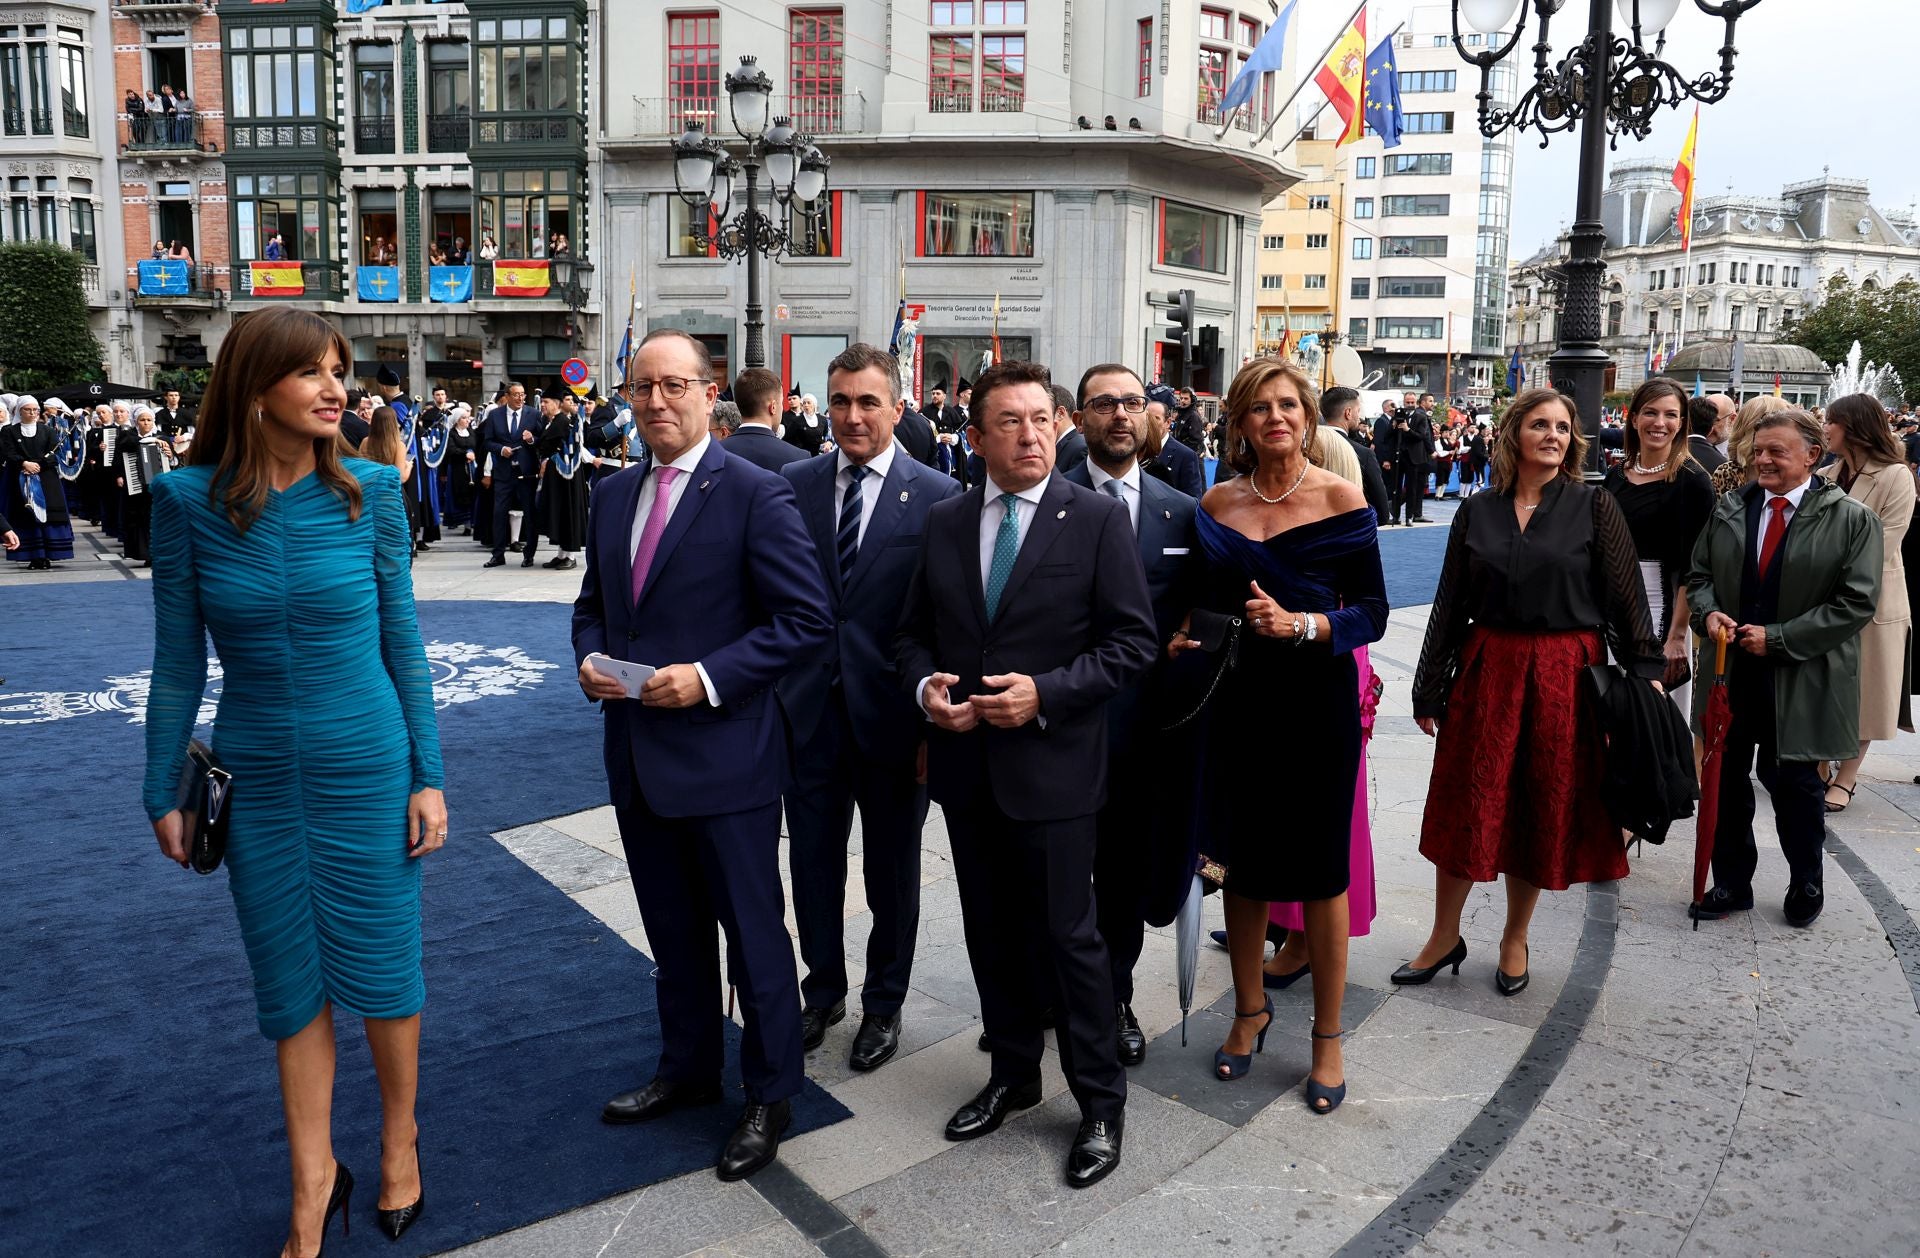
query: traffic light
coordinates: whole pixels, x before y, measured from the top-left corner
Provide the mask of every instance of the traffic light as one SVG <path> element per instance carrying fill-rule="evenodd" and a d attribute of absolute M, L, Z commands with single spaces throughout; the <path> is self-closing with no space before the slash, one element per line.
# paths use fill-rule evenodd
<path fill-rule="evenodd" d="M 1185 388 L 1190 382 L 1191 365 L 1194 355 L 1194 292 L 1190 288 L 1172 291 L 1149 293 L 1149 303 L 1156 307 L 1156 339 L 1177 341 L 1180 352 L 1179 385 Z"/>

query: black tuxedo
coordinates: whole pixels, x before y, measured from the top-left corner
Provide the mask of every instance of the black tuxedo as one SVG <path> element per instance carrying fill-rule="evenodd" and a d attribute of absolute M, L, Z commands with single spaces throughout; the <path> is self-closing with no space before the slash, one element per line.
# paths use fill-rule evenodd
<path fill-rule="evenodd" d="M 491 409 L 480 428 L 480 446 L 492 459 L 493 557 L 503 559 L 510 532 L 510 512 L 517 507 L 522 513 L 522 560 L 530 563 L 537 549 L 538 529 L 536 505 L 539 464 L 536 446 L 547 427 L 537 408 L 529 405 L 516 410 L 502 404 Z M 534 442 L 526 442 L 521 435 L 524 430 L 532 433 Z M 502 452 L 511 449 L 511 457 Z"/>
<path fill-rule="evenodd" d="M 1394 495 L 1389 508 L 1393 518 L 1403 518 L 1409 522 L 1423 518 L 1427 480 L 1433 455 L 1434 438 L 1430 419 L 1425 411 L 1415 408 L 1399 410 L 1393 418 L 1406 426 L 1394 432 L 1394 454 L 1387 482 Z"/>
<path fill-rule="evenodd" d="M 961 734 L 929 726 L 929 792 L 943 807 L 953 851 L 968 947 L 993 1057 L 992 1081 L 1014 1087 L 1039 1078 L 1043 1044 L 1039 1014 L 1049 994 L 1063 1019 L 1058 1038 L 1062 1066 L 1085 1117 L 1114 1121 L 1124 1111 L 1125 1083 L 1116 1055 L 1114 1003 L 1107 954 L 1097 928 L 1092 888 L 1096 812 L 1107 795 L 1107 703 L 1145 673 L 1156 653 L 1153 608 L 1132 528 L 1121 504 L 1054 475 L 1045 482 L 1039 504 L 1019 503 L 1032 518 L 993 619 L 986 614 L 981 524 L 1003 518 L 999 503 L 987 504 L 986 485 L 934 505 L 897 639 L 898 679 L 911 696 L 933 672 L 954 673 L 953 702 L 983 691 L 981 676 L 1021 672 L 1034 678 L 1040 717 L 1012 730 L 981 724 Z"/>
<path fill-rule="evenodd" d="M 1362 487 L 1369 506 L 1375 510 L 1378 524 L 1385 524 L 1389 518 L 1390 498 L 1379 460 L 1373 450 L 1350 431 L 1345 433 L 1345 439 L 1354 453 L 1361 469 Z"/>
<path fill-rule="evenodd" d="M 841 576 L 837 538 L 844 500 L 837 452 L 790 464 L 781 471 L 792 485 L 829 595 L 826 611 L 835 626 L 822 651 L 781 680 L 777 689 L 796 747 L 785 801 L 794 907 L 805 974 L 800 987 L 803 1005 L 828 1009 L 847 996 L 845 903 L 849 838 L 856 804 L 861 818 L 863 879 L 871 919 L 861 1004 L 869 1015 L 896 1014 L 907 995 L 919 919 L 920 855 L 928 793 L 916 779 L 916 760 L 927 722 L 894 673 L 893 634 L 919 557 L 929 508 L 961 491 L 952 479 L 915 461 L 898 443 L 846 580 Z"/>
<path fill-rule="evenodd" d="M 757 425 L 740 426 L 723 443 L 729 453 L 745 459 L 767 471 L 778 472 L 788 464 L 803 461 L 809 456 L 774 434 L 771 429 Z"/>

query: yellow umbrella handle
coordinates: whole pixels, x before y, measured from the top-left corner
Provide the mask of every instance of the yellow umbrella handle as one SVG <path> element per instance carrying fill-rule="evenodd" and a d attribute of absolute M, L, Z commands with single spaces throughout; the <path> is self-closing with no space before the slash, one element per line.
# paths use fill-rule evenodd
<path fill-rule="evenodd" d="M 1726 671 L 1727 637 L 1724 633 L 1715 632 L 1714 637 L 1716 645 L 1716 657 L 1715 672 L 1716 676 L 1724 676 Z"/>

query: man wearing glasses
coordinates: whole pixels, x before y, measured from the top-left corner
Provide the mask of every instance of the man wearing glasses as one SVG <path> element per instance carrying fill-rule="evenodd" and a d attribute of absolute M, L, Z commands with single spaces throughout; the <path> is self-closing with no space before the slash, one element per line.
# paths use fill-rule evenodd
<path fill-rule="evenodd" d="M 1090 367 L 1080 380 L 1073 422 L 1085 438 L 1087 462 L 1064 474 L 1067 480 L 1121 501 L 1126 506 L 1147 578 L 1158 643 L 1167 643 L 1193 603 L 1196 499 L 1143 472 L 1140 458 L 1155 422 L 1141 379 L 1124 365 L 1111 363 Z M 1144 901 L 1156 863 L 1151 850 L 1154 783 L 1158 779 L 1153 732 L 1146 719 L 1147 676 L 1123 688 L 1108 704 L 1108 800 L 1098 814 L 1094 882 L 1099 931 L 1106 941 L 1115 1000 L 1118 1056 L 1124 1066 L 1140 1065 L 1146 1055 L 1146 1036 L 1132 1010 L 1133 971 L 1142 950 L 1146 916 L 1169 921 L 1179 905 L 1152 906 Z M 1184 878 L 1170 882 L 1184 890 Z"/>
<path fill-rule="evenodd" d="M 723 1047 L 716 926 L 725 925 L 729 971 L 745 1013 L 740 1062 L 747 1104 L 717 1163 L 720 1179 L 741 1180 L 773 1161 L 803 1077 L 800 1002 L 778 868 L 780 795 L 789 771 L 786 727 L 773 686 L 826 643 L 828 594 L 790 483 L 725 450 L 708 435 L 708 416 L 718 397 L 709 352 L 684 331 L 650 333 L 636 350 L 626 391 L 649 449 L 648 459 L 609 478 L 593 494 L 585 576 L 573 609 L 572 638 L 582 691 L 603 704 L 605 769 L 636 897 L 654 959 L 663 1046 L 653 1081 L 609 1100 L 602 1113 L 608 1123 L 637 1123 L 722 1099 Z M 596 668 L 590 654 L 656 669 L 632 698 L 622 678 Z"/>

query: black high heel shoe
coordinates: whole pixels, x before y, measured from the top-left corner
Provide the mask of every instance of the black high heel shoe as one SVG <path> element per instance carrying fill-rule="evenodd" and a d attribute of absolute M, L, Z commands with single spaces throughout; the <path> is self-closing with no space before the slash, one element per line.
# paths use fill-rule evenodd
<path fill-rule="evenodd" d="M 1215 1055 L 1215 1079 L 1222 1081 L 1233 1081 L 1245 1076 L 1250 1069 L 1252 1054 L 1229 1054 L 1220 1048 Z M 1268 996 L 1262 1009 L 1248 1013 L 1236 1010 L 1236 1018 L 1250 1018 L 1265 1015 L 1266 1021 L 1257 1036 L 1254 1052 L 1263 1052 L 1265 1039 L 1274 1019 L 1274 1008 L 1271 996 Z"/>
<path fill-rule="evenodd" d="M 350 1198 L 355 1183 L 350 1170 L 336 1160 L 336 1180 L 328 1201 L 322 1225 L 321 1247 L 316 1252 L 315 1258 L 320 1258 L 324 1255 L 326 1238 L 333 1217 L 338 1212 L 342 1219 L 344 1237 L 350 1237 Z"/>
<path fill-rule="evenodd" d="M 1517 976 L 1510 976 L 1496 966 L 1496 990 L 1505 997 L 1514 996 L 1525 990 L 1530 981 L 1530 945 L 1526 950 L 1527 969 Z"/>
<path fill-rule="evenodd" d="M 1449 953 L 1433 966 L 1421 968 L 1408 963 L 1396 969 L 1390 977 L 1395 985 L 1422 985 L 1430 982 L 1440 970 L 1451 967 L 1453 974 L 1457 977 L 1461 965 L 1468 955 L 1463 936 Z"/>
<path fill-rule="evenodd" d="M 1305 1090 L 1307 1106 L 1316 1115 L 1327 1115 L 1339 1107 L 1344 1100 L 1347 1090 L 1344 1080 L 1336 1085 L 1322 1085 L 1308 1076 Z M 1314 1029 L 1310 1035 L 1317 1040 L 1328 1039 L 1337 1040 L 1343 1038 L 1345 1030 L 1324 1034 Z"/>
<path fill-rule="evenodd" d="M 394 1209 L 377 1209 L 377 1222 L 382 1231 L 392 1240 L 398 1241 L 407 1229 L 418 1220 L 424 1208 L 424 1169 L 418 1171 L 421 1181 L 421 1192 L 413 1203 Z M 420 1167 L 419 1150 L 416 1142 L 416 1167 Z"/>

